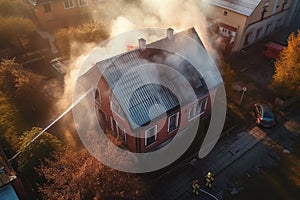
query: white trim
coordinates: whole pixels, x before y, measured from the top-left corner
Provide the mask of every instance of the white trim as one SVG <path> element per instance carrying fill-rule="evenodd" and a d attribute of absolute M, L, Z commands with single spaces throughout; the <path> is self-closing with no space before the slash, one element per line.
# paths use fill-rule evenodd
<path fill-rule="evenodd" d="M 111 99 L 111 96 L 109 96 L 110 108 L 111 111 L 117 115 L 120 119 L 124 121 L 124 119 L 121 115 L 120 113 L 117 113 L 121 111 L 123 112 L 122 108 L 121 107 L 117 101 L 117 104 L 116 104 L 118 107 L 118 111 L 115 111 L 112 107 L 112 103 L 113 103 Z"/>
<path fill-rule="evenodd" d="M 123 125 L 120 125 L 120 123 L 118 123 L 112 116 L 110 117 L 111 121 L 111 130 L 115 132 L 117 135 L 117 137 L 120 137 L 119 128 L 124 132 L 124 141 L 122 142 L 126 143 L 127 141 L 127 134 L 126 130 Z M 113 121 L 115 121 L 116 126 L 116 130 L 114 130 Z"/>
<path fill-rule="evenodd" d="M 179 119 L 179 112 L 175 113 L 172 115 L 168 117 L 168 133 L 170 133 L 177 129 L 178 129 Z M 176 124 L 176 128 L 170 132 L 170 118 L 174 116 L 175 114 L 176 116 L 176 123 L 175 121 Z"/>
<path fill-rule="evenodd" d="M 102 101 L 101 94 L 99 89 L 100 88 L 96 87 L 94 93 L 94 97 L 95 101 L 99 104 L 100 107 L 102 103 Z M 98 98 L 95 97 L 97 97 L 96 94 L 98 91 Z"/>
<path fill-rule="evenodd" d="M 191 121 L 196 118 L 200 116 L 204 113 L 205 113 L 207 105 L 208 98 L 207 97 L 203 99 L 199 102 L 193 104 L 189 109 L 188 122 Z M 197 105 L 199 106 L 199 113 L 196 114 L 190 118 L 191 113 L 192 109 L 196 109 Z M 202 108 L 202 104 L 205 103 L 203 111 L 201 108 Z"/>
<path fill-rule="evenodd" d="M 156 139 L 157 141 L 157 125 L 155 125 L 151 127 L 147 129 L 146 129 L 144 134 L 145 138 L 144 137 L 145 141 L 145 146 L 147 147 L 152 144 L 155 143 Z M 155 134 L 154 135 L 155 137 L 155 141 L 153 143 L 149 144 L 147 144 L 148 134 L 149 130 L 154 128 L 155 130 Z"/>
<path fill-rule="evenodd" d="M 86 4 L 81 5 L 80 1 L 82 0 L 78 0 L 78 6 L 81 7 L 88 6 L 88 0 L 84 0 L 86 1 Z"/>
<path fill-rule="evenodd" d="M 121 125 L 117 122 L 116 121 L 117 131 L 117 136 L 120 137 L 119 128 L 124 132 L 124 143 L 128 142 L 127 141 L 126 134 L 126 129 Z"/>
<path fill-rule="evenodd" d="M 73 0 L 64 0 L 63 2 L 64 8 L 65 9 L 70 9 L 75 7 L 74 2 Z M 69 5 L 71 1 L 72 2 L 72 6 L 66 7 L 66 6 L 65 2 L 68 1 L 68 3 Z"/>

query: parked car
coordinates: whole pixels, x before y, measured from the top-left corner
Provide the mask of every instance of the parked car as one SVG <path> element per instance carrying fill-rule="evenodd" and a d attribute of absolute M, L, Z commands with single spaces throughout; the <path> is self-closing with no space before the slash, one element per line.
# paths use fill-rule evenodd
<path fill-rule="evenodd" d="M 265 46 L 263 52 L 262 52 L 265 57 L 269 59 L 275 61 L 278 57 L 279 59 L 280 54 L 285 47 L 286 46 L 283 46 L 277 43 L 273 42 L 268 42 Z"/>
<path fill-rule="evenodd" d="M 271 110 L 268 105 L 262 104 L 254 104 L 254 111 L 256 118 L 256 124 L 265 127 L 271 127 L 275 125 L 275 121 L 274 116 Z"/>
<path fill-rule="evenodd" d="M 62 57 L 57 57 L 53 59 L 50 62 L 50 63 L 55 70 L 62 75 L 65 75 L 67 72 L 67 68 L 65 64 L 64 65 Z"/>

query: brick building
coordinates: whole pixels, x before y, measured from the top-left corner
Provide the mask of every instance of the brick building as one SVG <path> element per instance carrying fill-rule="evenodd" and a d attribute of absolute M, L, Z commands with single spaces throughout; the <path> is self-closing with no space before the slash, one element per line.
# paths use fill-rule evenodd
<path fill-rule="evenodd" d="M 175 53 L 180 51 L 180 55 L 193 55 L 194 62 L 205 69 L 204 74 L 205 75 L 214 73 L 210 71 L 212 62 L 206 60 L 210 58 L 203 45 L 195 29 L 192 28 L 180 33 L 174 34 L 172 29 L 167 29 L 167 37 L 147 45 L 144 39 L 139 39 L 139 47 L 105 60 L 99 62 L 87 72 L 79 78 L 89 80 L 101 77 L 98 83 L 95 92 L 95 103 L 98 120 L 103 130 L 111 129 L 113 133 L 123 141 L 125 147 L 133 152 L 147 152 L 156 150 L 167 144 L 181 130 L 198 123 L 200 119 L 208 118 L 210 116 L 211 102 L 210 96 L 208 90 L 220 83 L 219 76 L 209 80 L 209 87 L 203 78 L 202 74 L 198 72 L 190 62 Z M 188 45 L 183 42 L 186 37 L 191 39 L 192 43 L 201 48 L 200 50 Z"/>

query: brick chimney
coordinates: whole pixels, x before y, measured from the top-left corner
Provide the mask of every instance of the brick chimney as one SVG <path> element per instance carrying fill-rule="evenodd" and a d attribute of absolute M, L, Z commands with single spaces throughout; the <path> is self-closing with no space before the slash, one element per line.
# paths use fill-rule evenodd
<path fill-rule="evenodd" d="M 141 50 L 145 50 L 146 48 L 146 40 L 144 38 L 140 38 L 138 41 L 139 45 L 139 47 Z"/>
<path fill-rule="evenodd" d="M 174 38 L 174 29 L 170 28 L 168 28 L 167 31 L 167 37 L 169 40 L 173 40 Z"/>

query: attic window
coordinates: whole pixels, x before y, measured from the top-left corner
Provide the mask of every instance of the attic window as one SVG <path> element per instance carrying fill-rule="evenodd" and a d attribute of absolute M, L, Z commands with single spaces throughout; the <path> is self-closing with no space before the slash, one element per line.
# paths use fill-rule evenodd
<path fill-rule="evenodd" d="M 228 12 L 226 11 L 224 11 L 224 16 L 227 16 Z"/>

